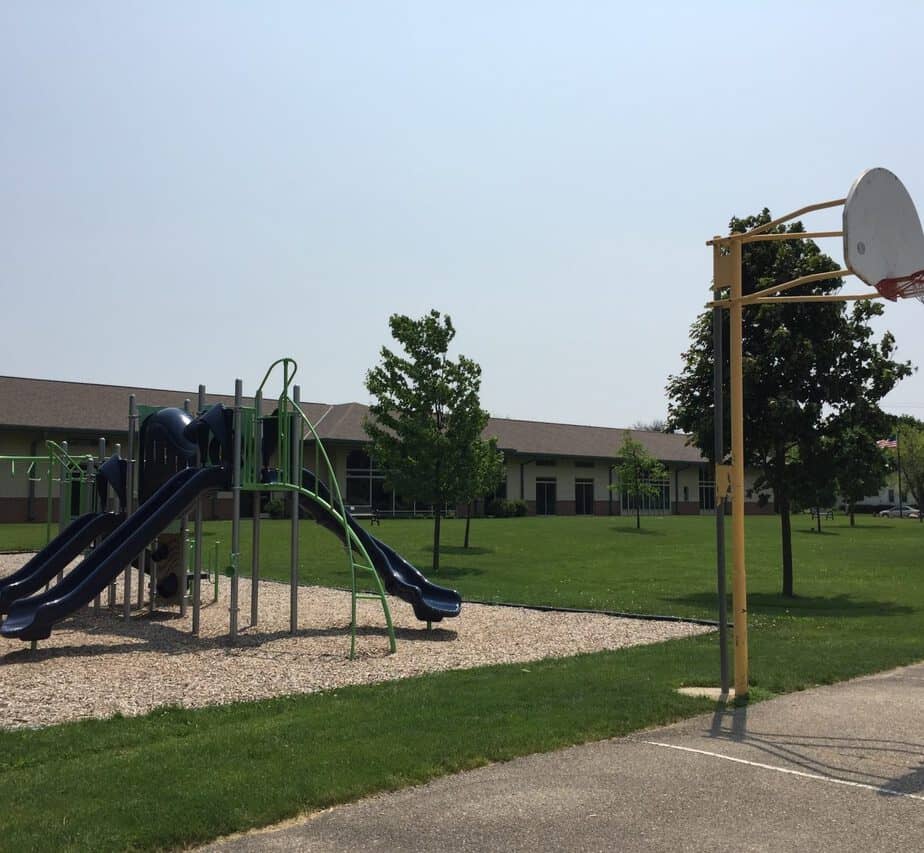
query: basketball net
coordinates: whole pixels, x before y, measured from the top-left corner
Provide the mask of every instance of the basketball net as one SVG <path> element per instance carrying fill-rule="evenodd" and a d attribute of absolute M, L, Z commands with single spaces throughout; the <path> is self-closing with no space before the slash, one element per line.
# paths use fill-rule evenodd
<path fill-rule="evenodd" d="M 883 279 L 874 286 L 882 296 L 892 301 L 902 298 L 916 298 L 924 304 L 924 268 L 910 275 Z"/>

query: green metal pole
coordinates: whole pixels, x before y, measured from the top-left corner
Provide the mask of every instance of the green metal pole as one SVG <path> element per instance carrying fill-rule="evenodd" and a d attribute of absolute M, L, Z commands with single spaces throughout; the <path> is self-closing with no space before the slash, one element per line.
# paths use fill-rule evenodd
<path fill-rule="evenodd" d="M 235 382 L 235 395 L 233 419 L 233 473 L 232 490 L 233 500 L 231 558 L 231 590 L 229 634 L 232 641 L 236 640 L 238 632 L 239 565 L 240 547 L 240 509 L 242 434 L 241 426 L 242 416 L 242 380 L 238 379 Z"/>
<path fill-rule="evenodd" d="M 193 608 L 192 621 L 192 634 L 198 636 L 200 630 L 202 554 L 203 538 L 203 509 L 202 498 L 200 494 L 196 500 L 194 528 L 195 543 L 192 603 Z M 200 384 L 198 389 L 197 414 L 204 412 L 206 390 L 204 385 Z M 203 463 L 201 452 L 197 447 L 196 465 L 200 468 Z"/>
<path fill-rule="evenodd" d="M 260 574 L 261 492 L 256 490 L 252 495 L 252 544 L 251 567 L 251 626 L 257 626 L 258 620 L 259 580 Z M 253 447 L 254 473 L 255 479 L 259 482 L 262 466 L 262 391 L 258 391 L 255 396 L 254 403 L 255 413 L 253 435 Z"/>
<path fill-rule="evenodd" d="M 299 535 L 299 493 L 293 489 L 290 494 L 291 510 L 290 571 L 290 633 L 295 634 L 298 628 Z M 293 409 L 291 416 L 291 445 L 289 449 L 291 462 L 290 484 L 300 485 L 300 477 L 297 483 L 295 478 L 299 476 L 299 450 L 301 423 L 297 410 Z M 298 385 L 293 387 L 293 401 L 297 407 L 300 401 L 300 390 Z"/>

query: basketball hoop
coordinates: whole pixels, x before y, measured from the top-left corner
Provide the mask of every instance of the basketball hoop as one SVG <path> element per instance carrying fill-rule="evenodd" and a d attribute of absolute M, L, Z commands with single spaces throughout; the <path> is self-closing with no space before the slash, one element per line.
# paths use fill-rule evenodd
<path fill-rule="evenodd" d="M 892 301 L 915 297 L 924 304 L 924 232 L 915 206 L 906 188 L 894 174 L 884 168 L 874 168 L 863 173 L 854 183 L 844 203 L 843 220 L 844 254 L 847 267 L 862 280 L 875 288 L 883 297 Z"/>
<path fill-rule="evenodd" d="M 874 286 L 884 298 L 894 301 L 900 298 L 915 298 L 924 303 L 924 268 L 910 275 L 883 279 Z"/>

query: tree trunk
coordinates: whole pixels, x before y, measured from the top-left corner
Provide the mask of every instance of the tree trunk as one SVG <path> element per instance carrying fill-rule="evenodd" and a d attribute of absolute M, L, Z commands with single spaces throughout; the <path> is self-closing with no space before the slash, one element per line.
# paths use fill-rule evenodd
<path fill-rule="evenodd" d="M 638 496 L 636 496 L 636 525 L 637 529 L 640 529 L 640 502 Z"/>
<path fill-rule="evenodd" d="M 468 502 L 464 537 L 464 544 L 463 546 L 466 550 L 469 546 L 469 540 L 470 522 L 473 509 L 473 502 Z"/>
<path fill-rule="evenodd" d="M 855 526 L 855 506 L 852 502 L 849 506 L 849 510 L 850 526 L 853 527 Z"/>
<path fill-rule="evenodd" d="M 784 597 L 794 598 L 793 569 L 790 503 L 788 494 L 777 495 L 781 521 L 782 567 L 782 593 Z"/>
<path fill-rule="evenodd" d="M 816 515 L 817 531 L 819 534 L 822 532 L 821 521 L 821 515 L 822 511 L 821 511 L 820 502 L 816 507 Z"/>
<path fill-rule="evenodd" d="M 432 569 L 434 573 L 438 572 L 439 566 L 440 542 L 441 513 L 439 508 L 436 504 L 434 507 L 434 529 L 433 552 Z"/>

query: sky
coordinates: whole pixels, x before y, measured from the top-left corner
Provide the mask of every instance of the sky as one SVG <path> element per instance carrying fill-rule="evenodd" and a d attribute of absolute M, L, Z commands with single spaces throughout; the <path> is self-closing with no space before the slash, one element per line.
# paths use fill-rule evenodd
<path fill-rule="evenodd" d="M 729 219 L 769 208 L 775 215 L 844 195 L 863 169 L 882 165 L 896 173 L 924 211 L 922 4 L 918 2 L 479 2 L 43 2 L 7 0 L 0 7 L 0 374 L 45 378 L 233 393 L 235 377 L 252 393 L 273 359 L 295 357 L 302 400 L 369 403 L 363 379 L 389 341 L 389 315 L 421 316 L 433 308 L 450 315 L 457 331 L 453 349 L 482 365 L 482 403 L 494 416 L 623 427 L 666 416 L 665 380 L 680 371 L 690 325 L 709 297 L 711 235 L 725 232 Z M 899 357 L 924 366 L 924 307 L 890 302 L 877 329 L 895 332 Z M 884 401 L 885 410 L 924 416 L 924 372 L 901 383 Z M 810 228 L 839 228 L 838 212 L 804 220 Z M 838 240 L 824 246 L 841 263 Z"/>

